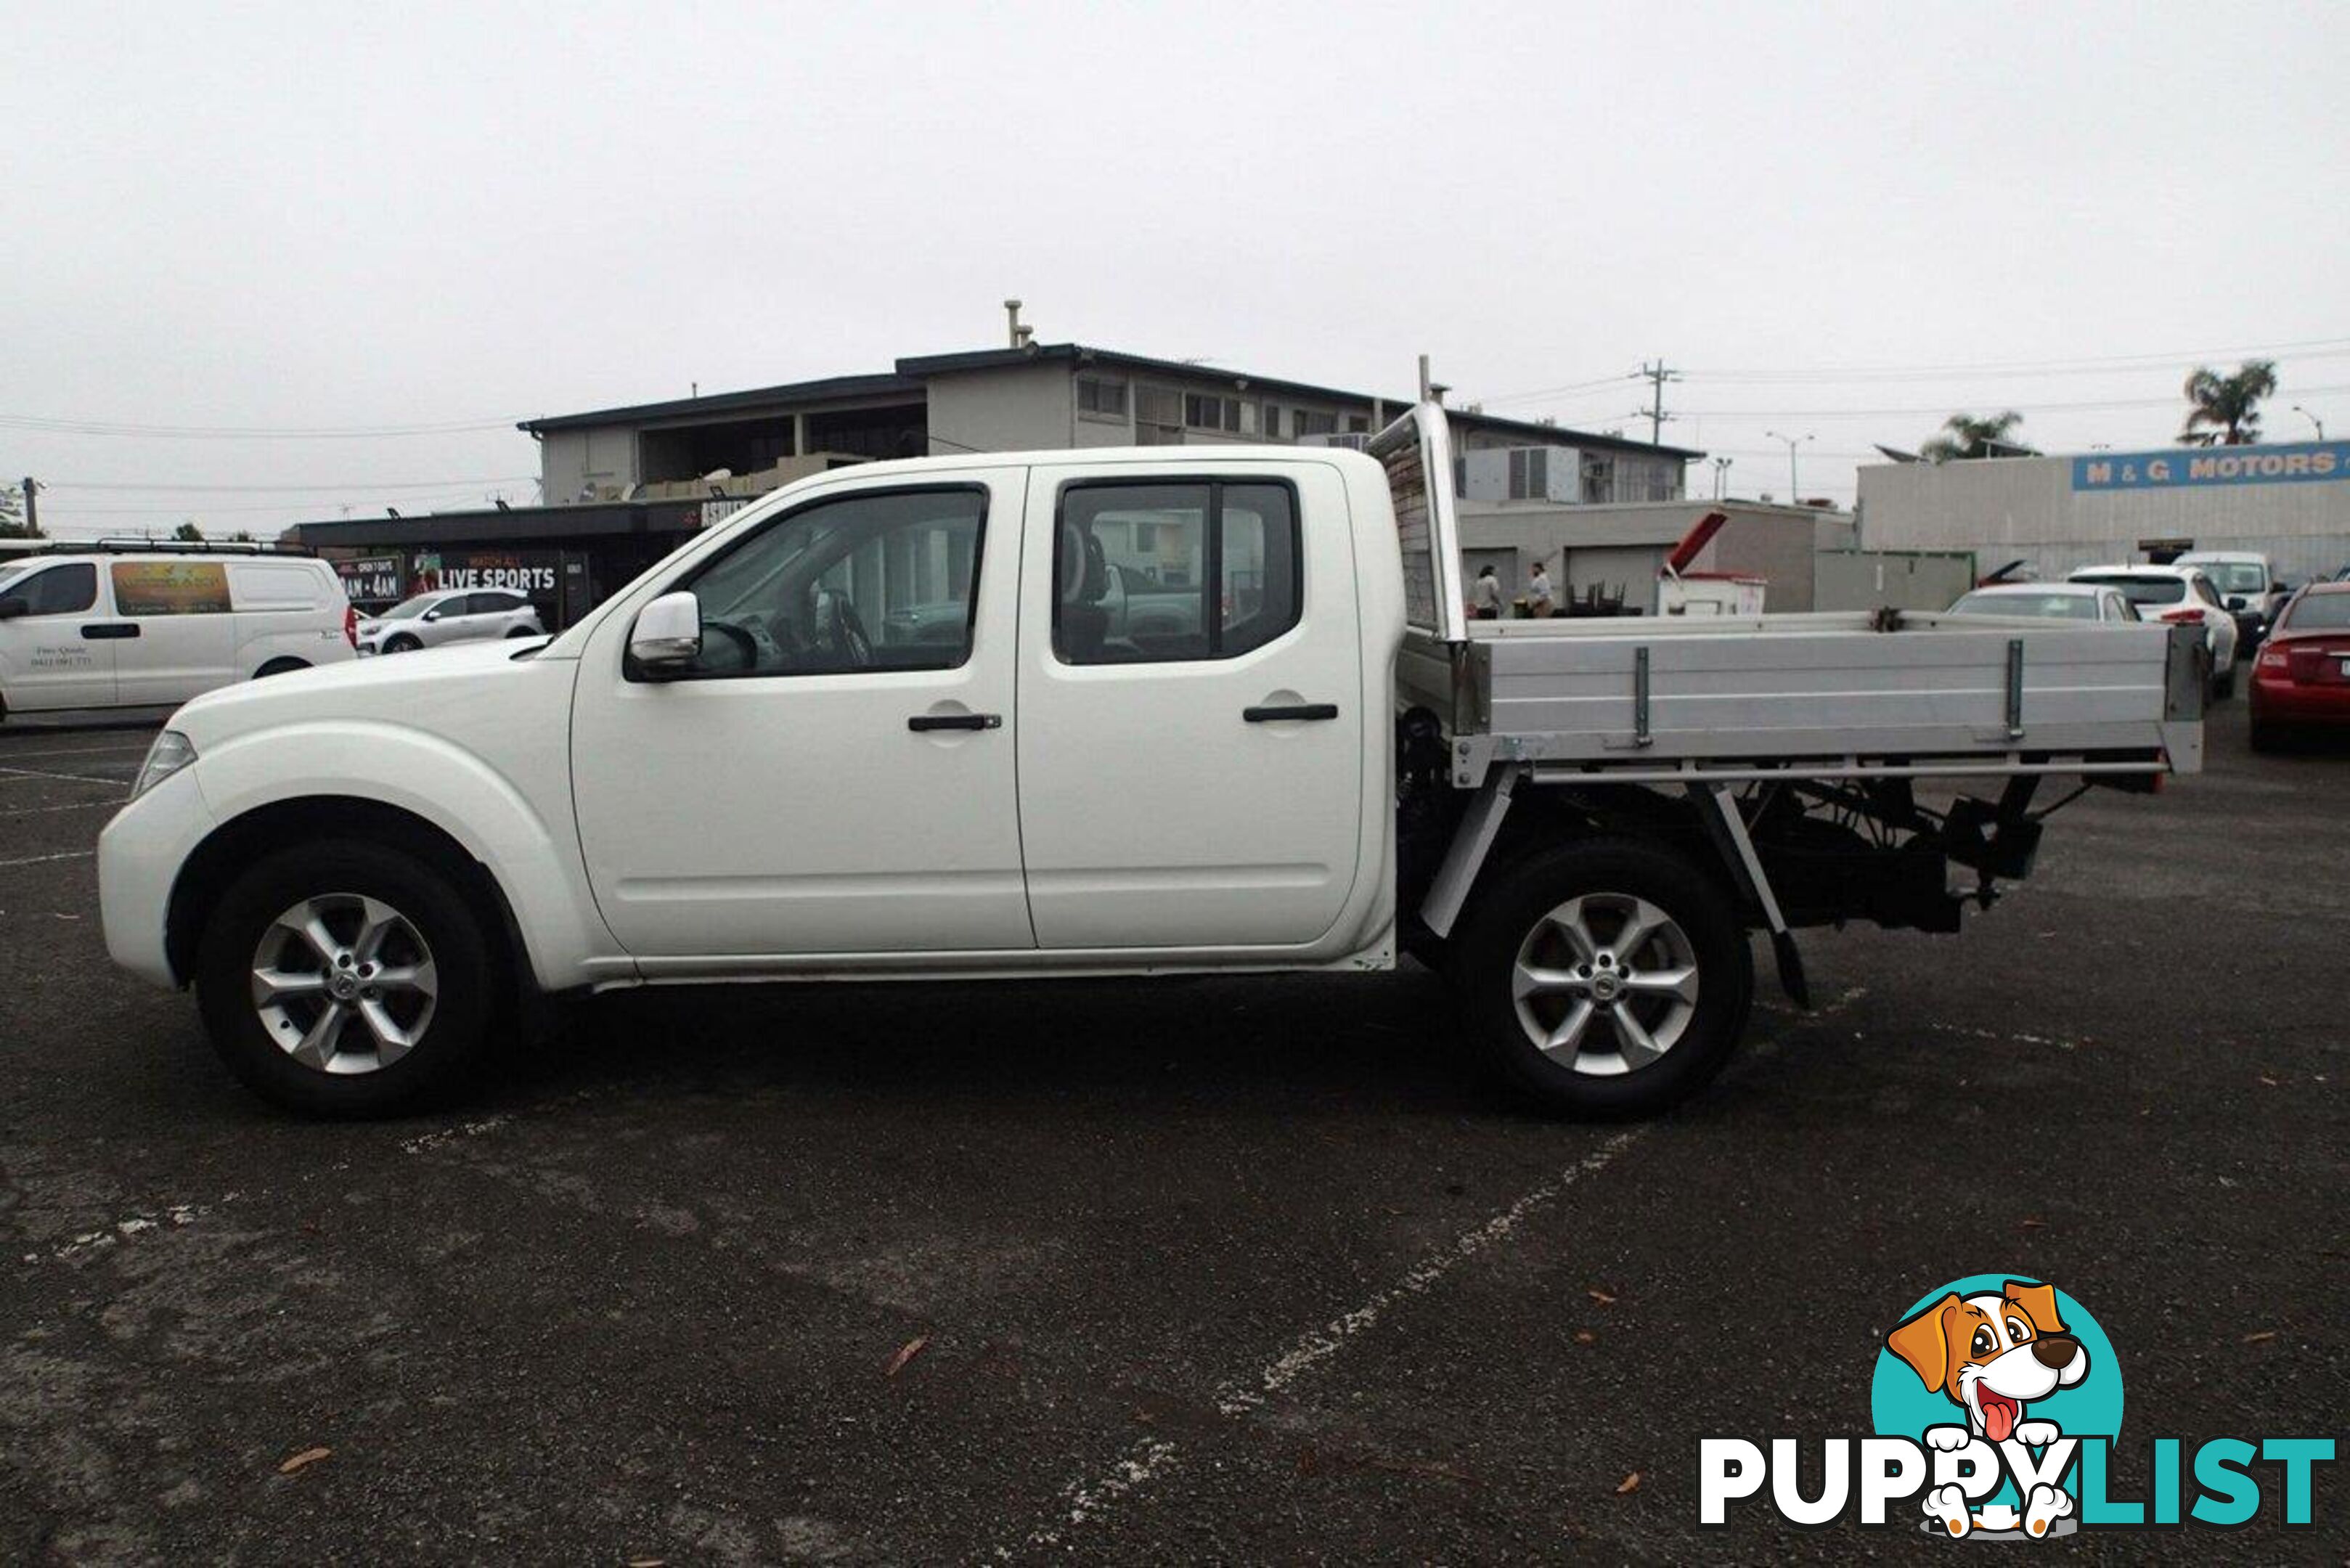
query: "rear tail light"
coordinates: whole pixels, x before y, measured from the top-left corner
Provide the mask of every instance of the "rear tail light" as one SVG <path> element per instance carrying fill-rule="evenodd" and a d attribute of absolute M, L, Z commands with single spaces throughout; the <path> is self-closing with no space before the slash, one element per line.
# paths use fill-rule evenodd
<path fill-rule="evenodd" d="M 355 649 L 357 646 L 357 626 L 358 618 L 355 607 L 347 603 L 345 615 L 343 618 L 343 633 L 348 644 Z"/>
<path fill-rule="evenodd" d="M 2204 618 L 2199 609 L 2184 608 L 2164 613 L 2158 618 L 2165 623 L 2175 625 L 2189 625 L 2200 624 Z"/>
<path fill-rule="evenodd" d="M 2291 660 L 2287 653 L 2282 649 L 2270 649 L 2262 652 L 2257 660 L 2257 669 L 2282 670 L 2289 669 Z"/>

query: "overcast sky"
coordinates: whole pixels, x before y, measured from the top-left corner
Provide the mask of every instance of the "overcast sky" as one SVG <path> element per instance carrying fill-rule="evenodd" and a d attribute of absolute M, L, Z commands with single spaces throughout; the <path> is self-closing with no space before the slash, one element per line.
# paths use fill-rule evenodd
<path fill-rule="evenodd" d="M 1490 410 L 1645 434 L 1643 359 L 1679 367 L 1666 440 L 1733 457 L 1732 492 L 1787 494 L 1786 454 L 1764 432 L 1805 435 L 1802 491 L 1846 500 L 1871 441 L 1916 446 L 1950 410 L 2022 409 L 2025 438 L 2054 450 L 2163 445 L 2179 426 L 2178 384 L 2194 361 L 2272 349 L 2284 378 L 2269 439 L 2305 438 L 2297 401 L 2350 437 L 2349 8 L 2126 5 L 2118 6 L 1032 5 L 69 5 L 14 0 L 0 52 L 0 474 L 39 476 L 52 531 L 275 528 L 300 519 L 536 498 L 536 451 L 515 419 L 886 367 L 893 358 L 999 343 L 1003 296 L 1023 296 L 1037 334 L 1389 394 L 1410 391 L 1415 354 Z M 29 428 L 52 422 L 229 431 L 192 436 Z"/>

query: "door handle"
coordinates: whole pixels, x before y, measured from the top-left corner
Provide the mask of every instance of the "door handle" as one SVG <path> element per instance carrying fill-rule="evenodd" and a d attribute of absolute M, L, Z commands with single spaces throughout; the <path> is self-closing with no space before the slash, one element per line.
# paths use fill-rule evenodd
<path fill-rule="evenodd" d="M 136 639 L 141 635 L 140 626 L 134 622 L 85 624 L 80 629 L 83 638 L 90 640 L 108 639 Z"/>
<path fill-rule="evenodd" d="M 1001 728 L 1001 715 L 990 713 L 965 713 L 962 714 L 922 714 L 911 716 L 907 721 L 908 730 L 918 732 L 939 731 L 983 731 Z"/>
<path fill-rule="evenodd" d="M 1252 723 L 1289 721 L 1326 721 L 1337 719 L 1339 711 L 1336 703 L 1305 703 L 1289 705 L 1253 706 L 1243 710 L 1243 721 Z"/>

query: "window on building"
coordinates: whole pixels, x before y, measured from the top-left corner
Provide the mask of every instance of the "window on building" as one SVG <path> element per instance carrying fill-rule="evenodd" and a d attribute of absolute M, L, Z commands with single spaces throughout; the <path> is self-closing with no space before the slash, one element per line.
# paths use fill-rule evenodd
<path fill-rule="evenodd" d="M 1294 410 L 1295 434 L 1300 438 L 1337 433 L 1339 418 L 1333 412 L 1300 409 Z"/>
<path fill-rule="evenodd" d="M 986 493 L 974 486 L 856 494 L 810 504 L 770 522 L 678 587 L 692 589 L 702 604 L 702 649 L 687 672 L 689 678 L 806 675 L 956 668 L 968 659 Z"/>
<path fill-rule="evenodd" d="M 1349 415 L 1346 427 L 1350 433 L 1367 433 L 1369 427 L 1368 416 L 1365 415 Z"/>
<path fill-rule="evenodd" d="M 1269 439 L 1281 439 L 1283 434 L 1282 410 L 1278 405 L 1268 402 L 1262 408 L 1262 431 Z"/>
<path fill-rule="evenodd" d="M 1242 429 L 1242 404 L 1238 399 L 1194 393 L 1183 396 L 1184 424 L 1191 428 L 1238 433 Z"/>
<path fill-rule="evenodd" d="M 1301 543 L 1295 493 L 1284 483 L 1209 482 L 1141 484 L 1112 482 L 1072 484 L 1062 493 L 1055 553 L 1055 651 L 1064 663 L 1081 665 L 1230 659 L 1262 647 L 1297 625 L 1301 610 Z"/>
<path fill-rule="evenodd" d="M 1181 444 L 1184 405 L 1180 395 L 1169 389 L 1139 385 L 1135 389 L 1136 435 L 1138 445 Z"/>
<path fill-rule="evenodd" d="M 1076 408 L 1079 414 L 1090 418 L 1123 421 L 1128 410 L 1128 388 L 1125 381 L 1091 376 L 1082 376 L 1076 379 Z"/>

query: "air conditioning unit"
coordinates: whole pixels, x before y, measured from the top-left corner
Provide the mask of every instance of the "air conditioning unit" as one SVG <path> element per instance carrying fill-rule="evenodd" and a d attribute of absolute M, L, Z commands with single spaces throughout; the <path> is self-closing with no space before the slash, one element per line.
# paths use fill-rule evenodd
<path fill-rule="evenodd" d="M 1471 451 L 1463 456 L 1461 491 L 1466 499 L 1480 501 L 1533 500 L 1557 503 L 1574 503 L 1581 500 L 1582 457 L 1575 449 L 1548 446 Z"/>
<path fill-rule="evenodd" d="M 1359 452 L 1366 451 L 1373 437 L 1367 432 L 1333 432 L 1305 436 L 1299 439 L 1298 445 L 1342 449 Z"/>

